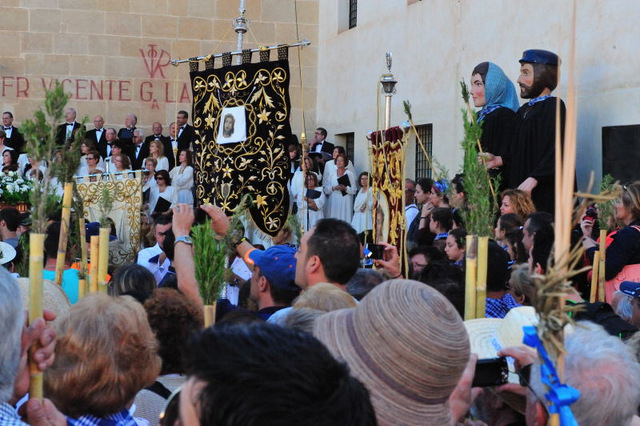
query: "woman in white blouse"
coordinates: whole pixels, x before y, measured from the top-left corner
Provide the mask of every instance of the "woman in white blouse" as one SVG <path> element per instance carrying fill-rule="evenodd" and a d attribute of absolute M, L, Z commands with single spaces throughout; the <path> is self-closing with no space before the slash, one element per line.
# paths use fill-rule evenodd
<path fill-rule="evenodd" d="M 351 224 L 358 234 L 368 231 L 373 230 L 373 198 L 372 189 L 370 186 L 370 176 L 368 172 L 362 172 L 359 176 L 358 180 L 361 187 L 357 194 L 354 204 L 354 212 Z"/>
<path fill-rule="evenodd" d="M 157 162 L 153 157 L 149 157 L 145 159 L 144 166 L 145 170 L 143 178 L 143 193 L 148 189 L 158 186 L 155 180 L 155 175 Z"/>
<path fill-rule="evenodd" d="M 167 157 L 164 156 L 164 148 L 162 142 L 158 140 L 154 140 L 150 142 L 149 149 L 150 157 L 155 158 L 157 162 L 156 169 L 157 171 L 164 170 L 169 171 L 169 163 Z"/>
<path fill-rule="evenodd" d="M 324 192 L 328 197 L 329 207 L 328 212 L 325 212 L 325 217 L 335 218 L 351 223 L 353 212 L 353 196 L 357 191 L 357 184 L 355 181 L 355 175 L 351 171 L 347 169 L 347 160 L 344 155 L 340 154 L 335 159 L 336 168 L 335 172 L 326 177 L 324 183 Z M 347 180 L 347 176 L 349 181 L 343 184 L 341 179 Z"/>
<path fill-rule="evenodd" d="M 191 151 L 184 149 L 178 153 L 178 165 L 171 170 L 170 175 L 174 189 L 177 193 L 177 202 L 179 203 L 194 204 L 193 190 L 194 183 L 194 173 L 192 165 L 192 160 Z"/>
<path fill-rule="evenodd" d="M 96 162 L 89 165 L 87 160 L 87 156 L 90 152 L 94 151 L 98 151 L 96 144 L 92 140 L 88 139 L 84 139 L 81 144 L 80 148 L 82 156 L 80 158 L 80 163 L 76 172 L 79 175 L 83 175 L 82 167 L 90 169 L 95 168 L 99 169 L 102 171 L 106 170 L 106 167 L 102 158 L 98 153 L 98 156 Z"/>
<path fill-rule="evenodd" d="M 162 198 L 171 203 L 171 205 L 175 204 L 175 194 L 174 189 L 171 185 L 172 182 L 168 172 L 165 170 L 161 170 L 155 172 L 155 178 L 157 186 L 150 189 L 149 206 L 149 212 L 150 214 L 154 213 L 157 204 L 160 198 Z M 160 212 L 163 213 L 169 210 L 168 208 Z"/>
<path fill-rule="evenodd" d="M 315 226 L 316 222 L 323 218 L 323 206 L 326 199 L 322 188 L 319 184 L 317 174 L 311 171 L 306 173 L 306 184 L 304 190 L 297 194 L 296 202 L 298 207 L 297 215 L 300 223 L 306 231 Z M 308 190 L 313 190 L 316 197 L 317 198 L 309 197 Z"/>

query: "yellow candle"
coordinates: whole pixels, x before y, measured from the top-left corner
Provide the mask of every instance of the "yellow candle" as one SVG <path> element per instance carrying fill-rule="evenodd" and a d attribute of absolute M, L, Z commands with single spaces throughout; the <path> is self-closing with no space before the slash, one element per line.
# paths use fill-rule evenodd
<path fill-rule="evenodd" d="M 476 295 L 476 318 L 485 318 L 486 300 L 487 265 L 488 255 L 488 236 L 478 237 L 477 268 Z"/>
<path fill-rule="evenodd" d="M 98 276 L 99 254 L 99 236 L 91 236 L 90 241 L 91 260 L 90 271 L 90 292 L 98 292 Z"/>
<path fill-rule="evenodd" d="M 600 230 L 599 253 L 600 251 L 598 270 L 598 300 L 605 303 L 605 270 L 606 248 L 606 230 Z M 611 303 L 611 300 L 606 302 Z"/>
<path fill-rule="evenodd" d="M 204 305 L 204 324 L 205 328 L 207 328 L 214 325 L 215 321 L 216 307 L 216 303 L 215 301 L 213 305 Z"/>
<path fill-rule="evenodd" d="M 58 250 L 56 262 L 54 282 L 58 285 L 61 285 L 62 281 L 62 276 L 64 268 L 68 238 L 71 206 L 73 187 L 73 183 L 65 183 L 62 207 L 61 224 L 58 246 Z"/>
<path fill-rule="evenodd" d="M 106 293 L 107 289 L 107 283 L 106 278 L 109 259 L 109 239 L 110 229 L 101 227 L 99 233 L 99 253 L 98 276 L 98 285 L 99 291 Z"/>
<path fill-rule="evenodd" d="M 43 316 L 43 267 L 44 257 L 43 248 L 45 235 L 38 233 L 30 233 L 30 240 L 29 279 L 30 277 L 29 294 L 29 324 Z M 43 379 L 42 372 L 37 368 L 37 364 L 30 358 L 30 397 L 42 399 L 43 395 Z M 30 348 L 31 355 L 34 347 Z"/>
<path fill-rule="evenodd" d="M 465 288 L 465 314 L 464 319 L 474 319 L 476 312 L 476 275 L 477 259 L 476 259 L 473 245 L 474 236 L 469 234 L 466 238 L 466 245 Z"/>

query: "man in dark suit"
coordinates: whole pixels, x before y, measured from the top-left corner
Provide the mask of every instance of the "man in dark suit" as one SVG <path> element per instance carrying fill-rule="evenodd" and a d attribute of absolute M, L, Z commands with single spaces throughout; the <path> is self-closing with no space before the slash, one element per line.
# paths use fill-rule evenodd
<path fill-rule="evenodd" d="M 155 121 L 152 128 L 153 134 L 145 138 L 145 144 L 150 144 L 151 141 L 158 140 L 162 142 L 163 146 L 164 156 L 167 157 L 169 164 L 169 171 L 175 167 L 175 157 L 173 152 L 170 138 L 162 135 L 163 128 L 161 123 Z"/>
<path fill-rule="evenodd" d="M 144 164 L 144 160 L 149 156 L 149 144 L 144 142 L 144 132 L 140 129 L 135 129 L 133 132 L 133 145 L 130 149 L 128 155 L 131 161 L 132 166 L 132 170 L 138 170 L 142 169 Z"/>
<path fill-rule="evenodd" d="M 86 130 L 85 125 L 76 122 L 77 111 L 73 108 L 67 108 L 64 113 L 66 122 L 58 126 L 56 136 L 56 145 L 61 146 L 69 145 L 74 142 L 75 137 L 76 133 L 79 129 Z"/>
<path fill-rule="evenodd" d="M 118 139 L 116 130 L 113 128 L 108 128 L 103 130 L 104 137 L 102 141 L 98 143 L 98 150 L 101 156 L 105 161 L 112 155 L 111 150 L 112 146 Z"/>
<path fill-rule="evenodd" d="M 125 127 L 120 129 L 117 134 L 118 138 L 126 144 L 133 143 L 133 134 L 136 129 L 137 119 L 136 115 L 131 113 L 126 116 L 125 121 Z"/>
<path fill-rule="evenodd" d="M 98 148 L 101 144 L 104 145 L 106 144 L 106 129 L 102 126 L 104 126 L 104 117 L 98 115 L 93 118 L 94 129 L 90 130 L 85 134 L 85 138 L 93 141 L 96 145 Z"/>
<path fill-rule="evenodd" d="M 10 111 L 5 111 L 2 118 L 3 124 L 3 129 L 5 133 L 5 139 L 4 144 L 8 147 L 13 148 L 17 153 L 23 153 L 25 141 L 23 136 L 16 127 L 13 126 L 13 115 Z"/>
<path fill-rule="evenodd" d="M 324 167 L 325 161 L 331 159 L 334 149 L 334 145 L 326 140 L 327 133 L 326 129 L 320 127 L 315 130 L 314 137 L 310 144 L 309 156 L 314 157 L 319 167 L 322 172 L 324 171 Z"/>
<path fill-rule="evenodd" d="M 176 125 L 178 146 L 178 150 L 186 149 L 190 149 L 192 143 L 195 137 L 195 133 L 194 128 L 187 123 L 189 117 L 187 111 L 182 110 L 177 113 Z"/>

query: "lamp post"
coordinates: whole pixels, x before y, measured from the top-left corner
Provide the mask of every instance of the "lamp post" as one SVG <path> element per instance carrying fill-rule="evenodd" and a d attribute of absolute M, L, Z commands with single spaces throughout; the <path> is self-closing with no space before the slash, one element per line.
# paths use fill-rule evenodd
<path fill-rule="evenodd" d="M 388 72 L 382 75 L 380 81 L 382 88 L 382 93 L 385 97 L 385 112 L 384 129 L 388 129 L 390 125 L 391 119 L 391 97 L 396 93 L 395 87 L 397 82 L 391 72 L 392 60 L 392 53 L 387 51 L 386 56 L 386 63 Z"/>
<path fill-rule="evenodd" d="M 243 38 L 244 34 L 248 31 L 248 25 L 249 21 L 243 16 L 246 10 L 244 6 L 245 3 L 244 0 L 240 0 L 240 4 L 239 9 L 240 16 L 234 19 L 233 23 L 234 29 L 237 34 L 237 50 L 242 52 Z M 237 55 L 236 60 L 236 64 L 239 65 L 242 63 L 242 55 Z"/>

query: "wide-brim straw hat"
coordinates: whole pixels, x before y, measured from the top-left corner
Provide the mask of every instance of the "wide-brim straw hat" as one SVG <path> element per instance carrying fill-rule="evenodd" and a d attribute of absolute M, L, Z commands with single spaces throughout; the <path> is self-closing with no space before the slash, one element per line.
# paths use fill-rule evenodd
<path fill-rule="evenodd" d="M 67 296 L 60 286 L 56 285 L 53 281 L 44 279 L 43 282 L 43 308 L 54 312 L 57 316 L 56 320 L 60 318 L 68 312 L 71 305 Z M 23 277 L 17 279 L 22 295 L 23 309 L 28 310 L 29 306 L 29 294 L 30 282 L 29 278 Z"/>
<path fill-rule="evenodd" d="M 511 309 L 503 319 L 489 318 L 484 318 L 468 320 L 464 322 L 466 328 L 468 333 L 471 346 L 471 352 L 478 354 L 478 359 L 494 358 L 498 356 L 497 352 L 501 349 L 514 346 L 524 346 L 523 339 L 524 336 L 523 327 L 537 325 L 538 319 L 534 308 L 530 306 L 524 306 Z M 509 373 L 509 382 L 514 383 L 519 383 L 519 377 L 513 373 Z"/>
<path fill-rule="evenodd" d="M 16 255 L 16 249 L 9 244 L 4 242 L 0 242 L 0 265 L 4 265 L 10 262 L 15 259 Z"/>
<path fill-rule="evenodd" d="M 462 320 L 456 310 L 447 299 L 434 289 L 422 283 L 408 280 L 392 280 L 379 285 L 367 295 L 357 307 L 330 312 L 317 319 L 314 328 L 314 333 L 329 349 L 335 357 L 346 362 L 350 368 L 352 374 L 368 388 L 379 425 L 449 425 L 450 417 L 448 400 L 460 377 L 469 359 L 469 342 Z"/>

